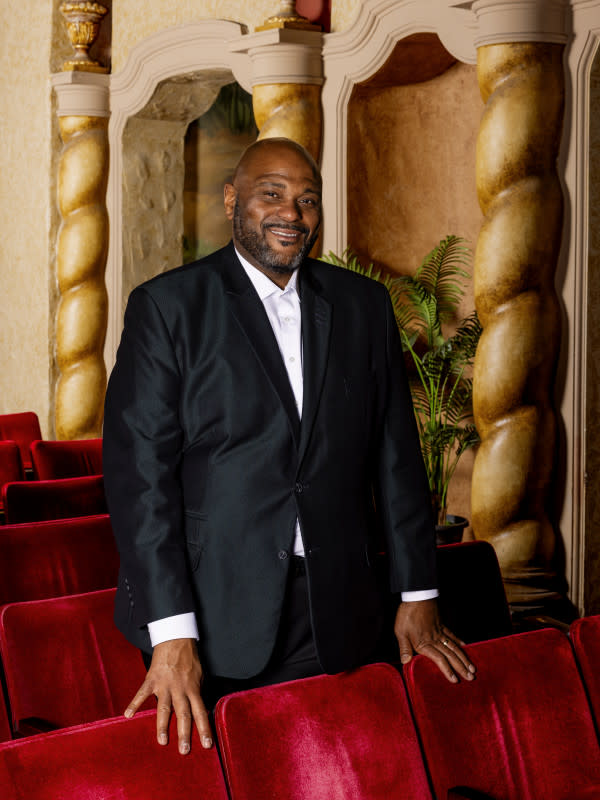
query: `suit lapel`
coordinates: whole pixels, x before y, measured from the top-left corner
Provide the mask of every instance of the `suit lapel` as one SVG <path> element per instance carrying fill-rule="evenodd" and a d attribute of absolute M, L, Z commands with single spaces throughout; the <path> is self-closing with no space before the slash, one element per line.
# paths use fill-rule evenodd
<path fill-rule="evenodd" d="M 301 463 L 309 442 L 320 400 L 329 354 L 332 313 L 331 305 L 320 292 L 320 287 L 310 272 L 309 261 L 302 268 L 300 274 L 303 356 L 303 404 L 299 451 L 299 463 Z"/>
<path fill-rule="evenodd" d="M 227 269 L 224 275 L 226 292 L 235 318 L 247 337 L 256 356 L 278 396 L 287 414 L 294 439 L 298 446 L 300 434 L 300 421 L 295 400 L 286 369 L 274 334 L 262 303 L 237 258 L 232 244 L 224 252 Z"/>

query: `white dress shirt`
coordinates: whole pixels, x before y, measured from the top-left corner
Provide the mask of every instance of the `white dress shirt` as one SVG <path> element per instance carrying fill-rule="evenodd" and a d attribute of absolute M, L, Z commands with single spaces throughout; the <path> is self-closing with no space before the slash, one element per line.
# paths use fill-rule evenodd
<path fill-rule="evenodd" d="M 272 328 L 287 371 L 291 387 L 295 398 L 299 416 L 302 417 L 303 385 L 301 319 L 300 299 L 297 289 L 298 270 L 292 273 L 286 286 L 282 289 L 263 273 L 244 259 L 236 249 L 236 253 L 244 269 L 261 300 Z M 165 618 L 148 624 L 148 629 L 153 647 L 164 641 L 179 638 L 199 638 L 195 613 L 191 612 Z M 422 590 L 424 591 L 402 592 L 402 601 L 415 601 L 433 598 L 439 596 L 437 590 Z M 293 549 L 294 555 L 304 556 L 304 549 L 299 522 L 297 519 Z"/>

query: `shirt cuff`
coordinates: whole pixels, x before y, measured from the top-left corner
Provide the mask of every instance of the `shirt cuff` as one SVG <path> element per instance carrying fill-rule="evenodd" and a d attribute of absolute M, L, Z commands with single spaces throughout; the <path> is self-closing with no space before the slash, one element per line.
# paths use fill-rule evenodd
<path fill-rule="evenodd" d="M 401 592 L 401 598 L 403 602 L 415 602 L 437 598 L 439 595 L 438 589 L 432 589 L 428 590 L 424 590 Z"/>
<path fill-rule="evenodd" d="M 195 613 L 189 612 L 172 616 L 148 623 L 147 625 L 152 647 L 163 642 L 176 639 L 183 638 L 199 639 L 199 633 Z"/>

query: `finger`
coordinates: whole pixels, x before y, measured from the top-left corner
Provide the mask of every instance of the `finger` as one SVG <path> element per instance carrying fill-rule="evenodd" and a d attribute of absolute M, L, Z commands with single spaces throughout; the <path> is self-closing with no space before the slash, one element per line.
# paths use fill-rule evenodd
<path fill-rule="evenodd" d="M 176 716 L 177 723 L 178 745 L 179 753 L 185 755 L 190 752 L 190 745 L 192 722 L 192 715 L 188 698 L 185 694 L 173 699 L 173 705 Z"/>
<path fill-rule="evenodd" d="M 213 743 L 212 732 L 209 721 L 209 717 L 205 705 L 201 698 L 194 698 L 191 703 L 192 707 L 192 712 L 195 724 L 199 734 L 201 743 L 203 748 L 209 749 Z"/>
<path fill-rule="evenodd" d="M 167 693 L 166 694 L 162 694 L 158 697 L 157 712 L 157 742 L 162 745 L 167 745 L 169 740 L 168 731 L 172 708 L 171 695 Z"/>
<path fill-rule="evenodd" d="M 407 636 L 402 635 L 398 635 L 397 639 L 399 647 L 400 660 L 403 665 L 408 664 L 412 659 L 414 653 L 413 646 L 410 640 Z"/>
<path fill-rule="evenodd" d="M 447 680 L 456 684 L 459 680 L 450 662 L 453 655 L 443 644 L 432 641 L 430 641 L 417 648 L 417 652 L 431 659 L 438 667 Z"/>
<path fill-rule="evenodd" d="M 124 712 L 124 717 L 131 718 L 135 714 L 140 707 L 153 693 L 149 683 L 145 680 L 144 682 L 134 697 L 129 704 Z"/>
<path fill-rule="evenodd" d="M 463 677 L 472 678 L 476 671 L 476 668 L 470 660 L 462 648 L 465 645 L 449 631 L 445 628 L 445 635 L 441 640 L 441 645 L 452 654 L 457 661 L 457 666 Z"/>

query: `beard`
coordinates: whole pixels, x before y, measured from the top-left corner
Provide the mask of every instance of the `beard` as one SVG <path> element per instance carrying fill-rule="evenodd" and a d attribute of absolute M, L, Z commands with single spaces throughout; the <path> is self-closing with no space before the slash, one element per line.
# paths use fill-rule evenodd
<path fill-rule="evenodd" d="M 290 274 L 298 268 L 310 251 L 318 235 L 318 227 L 310 237 L 309 230 L 305 225 L 288 223 L 262 223 L 259 230 L 251 228 L 242 218 L 238 202 L 236 201 L 234 210 L 233 223 L 234 238 L 246 251 L 253 258 L 264 268 L 278 274 Z M 295 251 L 290 249 L 289 255 L 273 250 L 268 243 L 266 237 L 266 231 L 271 227 L 279 229 L 297 231 L 304 234 L 304 240 L 299 250 Z"/>

